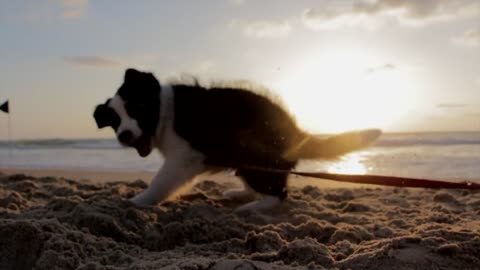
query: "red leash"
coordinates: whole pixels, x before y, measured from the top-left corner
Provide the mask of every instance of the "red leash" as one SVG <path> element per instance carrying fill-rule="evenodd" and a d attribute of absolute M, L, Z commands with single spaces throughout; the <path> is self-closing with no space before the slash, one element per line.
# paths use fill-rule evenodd
<path fill-rule="evenodd" d="M 353 183 L 370 184 L 386 186 L 404 187 L 421 188 L 426 188 L 439 189 L 443 188 L 450 189 L 463 189 L 480 190 L 480 184 L 467 181 L 461 182 L 452 182 L 436 180 L 424 179 L 409 178 L 389 176 L 367 175 L 353 175 L 337 174 L 318 172 L 319 173 L 298 172 L 292 171 L 289 173 L 301 176 L 328 179 L 336 181 Z"/>
<path fill-rule="evenodd" d="M 441 188 L 450 189 L 461 189 L 480 190 L 480 183 L 476 183 L 469 181 L 455 182 L 427 179 L 387 176 L 373 175 L 339 174 L 320 172 L 303 172 L 266 168 L 254 166 L 237 166 L 223 162 L 223 165 L 217 162 L 209 164 L 217 167 L 230 168 L 241 168 L 250 170 L 280 173 L 287 173 L 295 175 L 315 178 L 332 180 L 342 182 L 362 184 L 368 184 L 386 186 L 403 187 L 420 188 L 443 189 Z"/>

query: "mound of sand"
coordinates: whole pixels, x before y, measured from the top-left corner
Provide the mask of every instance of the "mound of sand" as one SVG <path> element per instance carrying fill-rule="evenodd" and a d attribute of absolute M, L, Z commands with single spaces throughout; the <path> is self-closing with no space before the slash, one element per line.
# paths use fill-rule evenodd
<path fill-rule="evenodd" d="M 35 178 L 24 175 L 1 175 L 0 180 L 0 269 L 159 269 L 163 267 L 169 269 L 480 269 L 480 192 L 442 190 L 438 191 L 389 188 L 321 189 L 314 187 L 292 188 L 290 196 L 281 207 L 268 213 L 232 213 L 233 209 L 242 203 L 223 200 L 220 195 L 229 184 L 210 181 L 200 182 L 187 194 L 173 201 L 151 208 L 137 208 L 125 199 L 134 195 L 147 186 L 143 181 L 98 183 L 49 177 Z"/>

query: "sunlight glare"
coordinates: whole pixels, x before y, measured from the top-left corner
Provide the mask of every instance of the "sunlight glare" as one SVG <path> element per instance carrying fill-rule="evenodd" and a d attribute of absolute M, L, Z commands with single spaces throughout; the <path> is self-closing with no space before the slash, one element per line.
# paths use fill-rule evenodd
<path fill-rule="evenodd" d="M 406 71 L 365 52 L 357 52 L 349 50 L 338 50 L 307 57 L 303 63 L 292 66 L 288 77 L 278 81 L 278 88 L 294 114 L 298 116 L 299 122 L 308 128 L 318 132 L 339 132 L 348 130 L 374 127 L 379 128 L 387 128 L 391 126 L 414 106 L 413 80 Z"/>
<path fill-rule="evenodd" d="M 330 173 L 353 174 L 367 174 L 368 169 L 362 161 L 365 153 L 358 152 L 343 156 L 339 161 L 332 164 L 328 167 L 327 172 Z"/>

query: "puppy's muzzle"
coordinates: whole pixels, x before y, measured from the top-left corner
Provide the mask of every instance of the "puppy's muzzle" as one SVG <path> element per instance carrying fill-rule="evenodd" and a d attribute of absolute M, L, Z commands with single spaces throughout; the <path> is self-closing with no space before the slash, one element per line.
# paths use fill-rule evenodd
<path fill-rule="evenodd" d="M 124 131 L 123 131 L 118 135 L 118 139 L 120 143 L 127 145 L 129 145 L 132 141 L 134 137 L 133 133 L 131 131 L 127 130 Z"/>

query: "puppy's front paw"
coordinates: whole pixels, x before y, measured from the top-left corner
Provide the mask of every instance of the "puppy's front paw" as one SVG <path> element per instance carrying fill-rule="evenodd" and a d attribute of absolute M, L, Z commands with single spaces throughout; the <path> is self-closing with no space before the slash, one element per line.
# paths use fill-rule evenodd
<path fill-rule="evenodd" d="M 155 204 L 155 202 L 153 201 L 144 194 L 146 193 L 141 193 L 129 199 L 130 201 L 138 207 L 147 207 L 151 206 Z"/>
<path fill-rule="evenodd" d="M 134 197 L 129 199 L 129 201 L 133 203 L 134 205 L 138 207 L 142 207 L 146 206 L 142 201 L 137 198 L 137 196 Z"/>

